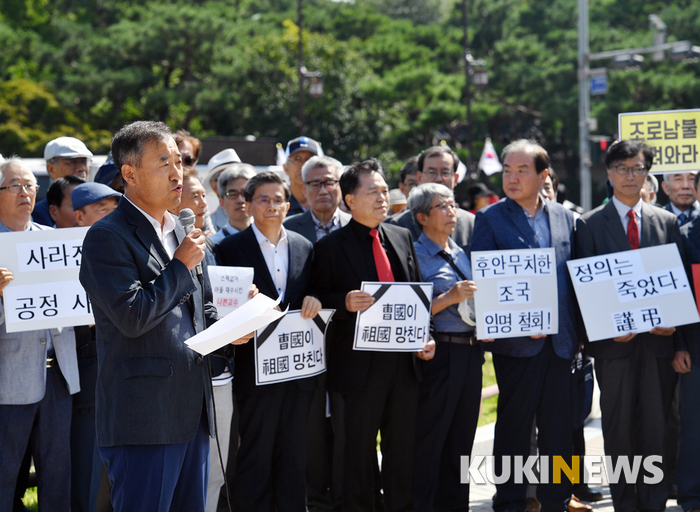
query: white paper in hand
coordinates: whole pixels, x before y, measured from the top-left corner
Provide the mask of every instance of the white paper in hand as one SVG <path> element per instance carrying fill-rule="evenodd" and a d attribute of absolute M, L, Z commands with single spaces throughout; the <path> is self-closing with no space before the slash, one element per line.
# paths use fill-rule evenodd
<path fill-rule="evenodd" d="M 245 335 L 262 328 L 285 315 L 286 311 L 279 311 L 273 308 L 279 305 L 279 298 L 274 300 L 262 294 L 258 295 L 224 317 L 207 329 L 185 341 L 188 346 L 202 355 L 206 355 L 228 344 Z"/>

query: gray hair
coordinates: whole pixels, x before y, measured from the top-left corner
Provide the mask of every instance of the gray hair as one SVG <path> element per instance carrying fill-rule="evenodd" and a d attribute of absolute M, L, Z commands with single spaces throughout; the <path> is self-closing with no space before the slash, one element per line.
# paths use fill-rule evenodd
<path fill-rule="evenodd" d="M 646 181 L 649 187 L 651 192 L 658 194 L 659 184 L 658 180 L 655 176 L 651 174 L 647 174 Z"/>
<path fill-rule="evenodd" d="M 0 165 L 0 186 L 3 186 L 5 177 L 4 178 L 5 171 L 14 168 L 25 168 L 29 169 L 29 167 L 20 157 L 12 156 L 8 159 L 4 160 Z"/>
<path fill-rule="evenodd" d="M 146 145 L 163 142 L 172 137 L 172 133 L 169 127 L 165 124 L 161 122 L 149 121 L 137 121 L 123 127 L 115 134 L 112 140 L 111 147 L 112 155 L 117 169 L 121 170 L 123 165 L 127 164 L 136 168 L 140 168 L 141 160 Z"/>
<path fill-rule="evenodd" d="M 506 159 L 510 154 L 523 153 L 529 154 L 533 157 L 533 161 L 536 172 L 539 174 L 550 167 L 550 160 L 547 151 L 539 144 L 535 140 L 519 139 L 507 145 L 503 150 L 501 156 L 501 162 L 505 163 Z"/>
<path fill-rule="evenodd" d="M 256 175 L 255 169 L 252 165 L 243 163 L 235 163 L 225 168 L 218 177 L 217 183 L 217 187 L 219 191 L 219 195 L 223 195 L 226 189 L 231 182 L 240 178 L 244 178 L 249 180 Z"/>
<path fill-rule="evenodd" d="M 454 199 L 454 192 L 443 184 L 435 183 L 426 183 L 414 187 L 409 194 L 408 199 L 408 207 L 416 224 L 422 228 L 422 226 L 417 219 L 417 214 L 422 213 L 429 215 L 433 200 L 436 195 L 448 199 Z"/>
<path fill-rule="evenodd" d="M 331 157 L 323 155 L 325 156 L 313 156 L 306 162 L 304 164 L 301 170 L 302 179 L 305 183 L 308 174 L 311 170 L 317 167 L 334 168 L 338 174 L 338 178 L 342 175 L 344 168 L 341 162 Z"/>

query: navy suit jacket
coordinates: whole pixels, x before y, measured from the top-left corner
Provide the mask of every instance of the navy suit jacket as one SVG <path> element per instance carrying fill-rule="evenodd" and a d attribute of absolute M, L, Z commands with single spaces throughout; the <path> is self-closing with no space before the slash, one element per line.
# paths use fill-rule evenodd
<path fill-rule="evenodd" d="M 474 229 L 475 215 L 458 207 L 456 211 L 457 216 L 455 229 L 450 237 L 464 250 L 468 251 L 470 241 L 472 240 L 472 233 Z M 397 214 L 387 217 L 384 222 L 409 229 L 414 241 L 418 240 L 422 233 L 422 228 L 416 223 L 410 210 L 406 209 Z"/>
<path fill-rule="evenodd" d="M 685 214 L 688 215 L 688 221 L 685 223 L 692 221 L 700 215 L 700 204 L 698 201 L 694 201 L 692 208 Z M 669 203 L 662 208 L 674 214 L 671 203 Z"/>
<path fill-rule="evenodd" d="M 306 212 L 289 217 L 283 222 L 286 229 L 300 234 L 312 243 L 317 242 L 317 236 L 315 226 L 311 214 L 311 209 L 306 211 Z M 338 209 L 340 227 L 346 226 L 352 216 Z"/>
<path fill-rule="evenodd" d="M 100 446 L 171 444 L 187 442 L 193 438 L 199 426 L 203 410 L 207 410 L 211 436 L 214 430 L 208 358 L 203 358 L 187 346 L 184 341 L 217 320 L 217 312 L 211 301 L 211 290 L 205 267 L 204 291 L 200 287 L 196 275 L 178 260 L 170 258 L 151 224 L 126 198 L 122 198 L 115 211 L 91 227 L 84 240 L 80 280 L 91 301 L 95 318 L 98 359 L 98 378 L 96 392 L 96 416 L 97 438 Z M 185 235 L 183 227 L 177 221 L 175 232 L 179 244 Z"/>
<path fill-rule="evenodd" d="M 217 261 L 224 266 L 252 267 L 254 271 L 254 283 L 262 294 L 272 298 L 277 298 L 278 294 L 252 227 L 252 225 L 243 231 L 227 237 L 216 246 Z M 283 311 L 288 305 L 291 310 L 301 309 L 304 297 L 309 293 L 313 245 L 301 235 L 287 230 L 289 253 L 289 265 L 284 300 L 280 305 Z M 284 383 L 256 386 L 255 376 L 254 341 L 236 347 L 234 389 L 237 394 L 260 394 Z M 317 385 L 317 376 L 294 380 L 302 390 L 314 390 Z"/>
<path fill-rule="evenodd" d="M 686 272 L 692 287 L 697 294 L 692 277 L 692 264 L 700 264 L 700 221 L 697 217 L 696 220 L 685 224 L 680 229 L 684 254 L 684 260 L 686 267 Z M 675 351 L 687 351 L 690 353 L 692 364 L 700 364 L 700 323 L 690 324 L 692 325 L 681 326 L 678 330 L 679 333 L 677 337 Z"/>
<path fill-rule="evenodd" d="M 576 257 L 580 258 L 632 250 L 616 208 L 612 200 L 606 204 L 588 212 L 578 219 L 576 231 Z M 680 231 L 676 216 L 658 207 L 642 203 L 642 221 L 640 241 L 640 248 L 650 247 L 668 243 L 677 243 L 681 255 L 683 255 Z M 640 343 L 645 339 L 650 340 L 652 348 L 657 357 L 673 357 L 674 349 L 672 337 L 641 333 L 628 343 L 616 342 L 610 339 L 587 343 L 587 354 L 597 358 L 616 359 L 630 356 L 633 351 L 633 343 Z"/>
<path fill-rule="evenodd" d="M 345 297 L 349 291 L 361 289 L 362 281 L 370 280 L 358 240 L 351 223 L 317 241 L 314 250 L 312 289 L 325 307 L 336 310 L 327 332 L 328 389 L 345 393 L 360 391 L 365 384 L 374 352 L 353 350 L 354 332 L 357 314 L 348 312 L 345 306 Z M 393 248 L 400 261 L 399 268 L 391 267 L 396 282 L 421 282 L 422 278 L 412 239 L 408 230 L 382 222 L 378 227 L 385 242 Z"/>
<path fill-rule="evenodd" d="M 552 335 L 553 348 L 558 356 L 565 359 L 571 359 L 577 350 L 578 344 L 576 325 L 578 321 L 577 305 L 566 264 L 568 260 L 572 259 L 574 243 L 574 218 L 572 212 L 557 203 L 545 200 L 548 211 L 551 239 L 551 247 L 555 248 L 558 295 L 558 309 L 559 319 L 558 334 Z M 530 226 L 521 206 L 510 198 L 506 198 L 478 212 L 470 252 L 483 251 L 539 248 L 535 233 Z M 485 345 L 485 349 L 490 350 L 494 353 L 519 357 L 530 357 L 540 353 L 546 340 L 527 337 L 515 337 L 496 340 Z"/>

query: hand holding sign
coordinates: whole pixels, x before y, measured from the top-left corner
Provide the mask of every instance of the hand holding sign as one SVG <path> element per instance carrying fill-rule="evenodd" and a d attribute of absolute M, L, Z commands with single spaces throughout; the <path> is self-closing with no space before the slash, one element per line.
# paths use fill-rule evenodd
<path fill-rule="evenodd" d="M 321 302 L 315 297 L 311 296 L 306 296 L 303 301 L 301 311 L 301 319 L 310 319 L 315 317 L 322 308 Z"/>
<path fill-rule="evenodd" d="M 374 298 L 369 294 L 360 290 L 352 290 L 346 296 L 345 303 L 347 311 L 351 313 L 364 311 L 370 307 L 374 302 Z"/>
<path fill-rule="evenodd" d="M 2 297 L 4 288 L 14 279 L 12 272 L 6 268 L 0 268 L 0 297 Z"/>
<path fill-rule="evenodd" d="M 436 346 L 435 341 L 431 340 L 427 343 L 426 343 L 421 351 L 416 353 L 416 356 L 420 359 L 426 361 L 430 360 L 435 356 Z"/>

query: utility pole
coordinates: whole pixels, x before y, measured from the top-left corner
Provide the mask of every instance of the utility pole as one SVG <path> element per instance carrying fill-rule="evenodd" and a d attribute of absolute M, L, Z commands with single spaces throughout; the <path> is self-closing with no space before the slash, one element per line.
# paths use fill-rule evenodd
<path fill-rule="evenodd" d="M 302 0 L 297 0 L 298 18 L 298 27 L 299 31 L 298 44 L 299 59 L 298 68 L 299 92 L 299 135 L 304 135 L 305 129 L 304 83 L 304 72 L 306 69 L 303 56 L 303 38 L 302 34 L 303 30 L 303 23 Z"/>
<path fill-rule="evenodd" d="M 465 58 L 465 96 L 467 107 L 468 139 L 467 140 L 468 155 L 467 162 L 467 177 L 477 179 L 471 175 L 475 170 L 473 167 L 473 131 L 471 111 L 471 62 L 472 58 L 469 45 L 467 7 L 467 0 L 462 0 L 462 20 L 464 36 Z"/>
<path fill-rule="evenodd" d="M 588 88 L 589 65 L 588 58 L 589 51 L 588 6 L 588 0 L 578 0 L 578 79 L 579 101 L 579 124 L 580 184 L 580 203 L 585 212 L 592 209 L 592 191 L 590 145 L 589 135 L 590 99 Z"/>

